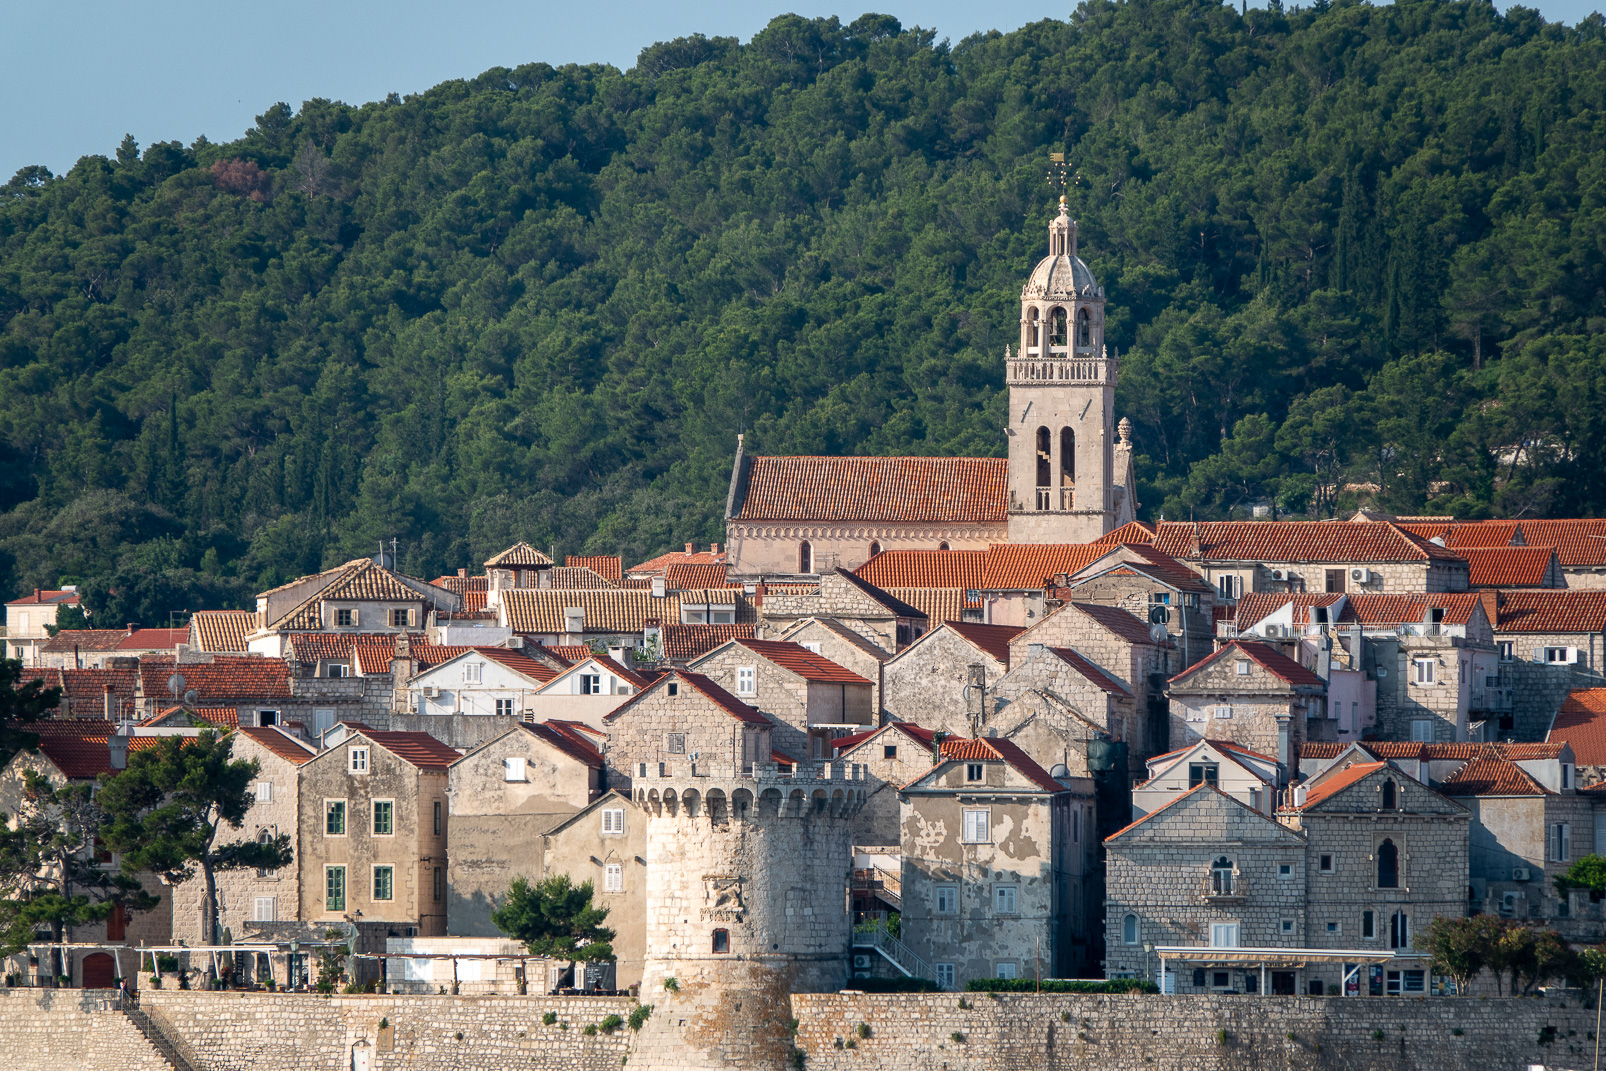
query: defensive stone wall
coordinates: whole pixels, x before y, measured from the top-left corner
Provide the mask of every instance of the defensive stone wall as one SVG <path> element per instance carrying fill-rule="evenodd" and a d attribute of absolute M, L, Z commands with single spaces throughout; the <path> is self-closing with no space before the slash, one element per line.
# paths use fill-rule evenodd
<path fill-rule="evenodd" d="M 141 1008 L 197 1071 L 264 1071 L 288 1067 L 304 1071 L 343 1071 L 363 1064 L 353 1059 L 353 1051 L 369 1045 L 371 1071 L 426 1068 L 430 1071 L 481 1071 L 516 1067 L 533 1071 L 618 1071 L 632 1041 L 629 1026 L 587 1036 L 587 1025 L 600 1025 L 609 1014 L 628 1018 L 633 1004 L 628 998 L 572 997 L 329 996 L 153 991 L 142 994 Z M 67 1066 L 118 1068 L 146 1066 L 108 1061 L 39 1065 L 56 1071 Z M 129 1025 L 133 1038 L 145 1040 Z"/>
<path fill-rule="evenodd" d="M 1002 995 L 945 993 L 921 995 L 794 994 L 791 1003 L 800 1023 L 795 1042 L 809 1071 L 1005 1071 L 1026 1067 L 1039 1071 L 1245 1071 L 1514 1071 L 1532 1064 L 1560 1067 L 1587 1066 L 1593 1052 L 1594 1004 L 1586 999 L 1354 998 L 1171 996 Z"/>
<path fill-rule="evenodd" d="M 0 989 L 0 1049 L 8 1071 L 61 1071 L 65 1069 L 115 1069 L 119 1071 L 171 1071 L 171 1065 L 118 1008 L 115 990 Z"/>

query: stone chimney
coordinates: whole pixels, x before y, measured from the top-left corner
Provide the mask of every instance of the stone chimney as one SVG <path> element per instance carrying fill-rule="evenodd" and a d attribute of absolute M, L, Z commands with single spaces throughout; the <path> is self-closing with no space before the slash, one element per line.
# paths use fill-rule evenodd
<path fill-rule="evenodd" d="M 110 736 L 108 740 L 110 768 L 114 770 L 122 770 L 127 768 L 130 737 L 119 732 Z"/>
<path fill-rule="evenodd" d="M 662 574 L 658 574 L 650 577 L 650 589 L 651 597 L 656 598 L 664 598 L 666 595 L 666 577 Z"/>
<path fill-rule="evenodd" d="M 103 692 L 103 716 L 109 722 L 117 722 L 117 699 L 112 685 L 105 685 Z"/>
<path fill-rule="evenodd" d="M 717 556 L 721 553 L 719 543 L 716 542 L 711 544 L 711 550 L 714 555 Z"/>

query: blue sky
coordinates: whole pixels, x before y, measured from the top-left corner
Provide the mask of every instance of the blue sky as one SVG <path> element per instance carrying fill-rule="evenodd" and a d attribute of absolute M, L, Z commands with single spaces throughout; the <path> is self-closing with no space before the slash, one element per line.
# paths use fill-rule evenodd
<path fill-rule="evenodd" d="M 0 0 L 0 182 L 26 164 L 42 163 L 59 174 L 85 153 L 112 154 L 126 132 L 143 145 L 162 140 L 233 140 L 253 124 L 253 117 L 280 99 L 298 108 L 306 98 L 325 97 L 354 103 L 420 91 L 449 78 L 472 76 L 495 65 L 602 61 L 627 68 L 644 45 L 696 32 L 748 38 L 777 14 L 790 10 L 808 16 L 835 14 L 848 21 L 867 10 L 889 12 L 907 25 L 924 25 L 955 41 L 981 29 L 1012 30 L 1037 19 L 1068 16 L 1069 2 L 862 0 L 861 6 L 814 2 L 761 4 L 723 0 L 680 0 L 553 3 L 549 0 L 391 0 L 387 4 L 349 0 L 286 0 L 248 4 L 214 0 Z M 1550 20 L 1572 23 L 1598 8 L 1601 0 L 1540 0 L 1538 8 Z"/>

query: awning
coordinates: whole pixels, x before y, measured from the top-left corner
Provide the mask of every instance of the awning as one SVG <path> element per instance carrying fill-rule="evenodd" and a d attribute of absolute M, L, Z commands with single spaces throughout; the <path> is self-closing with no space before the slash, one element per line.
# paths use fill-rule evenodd
<path fill-rule="evenodd" d="M 1163 961 L 1178 961 L 1202 965 L 1219 966 L 1237 965 L 1296 968 L 1315 963 L 1380 963 L 1396 958 L 1396 953 L 1390 951 L 1295 948 L 1219 948 L 1188 946 L 1156 946 L 1154 952 Z"/>

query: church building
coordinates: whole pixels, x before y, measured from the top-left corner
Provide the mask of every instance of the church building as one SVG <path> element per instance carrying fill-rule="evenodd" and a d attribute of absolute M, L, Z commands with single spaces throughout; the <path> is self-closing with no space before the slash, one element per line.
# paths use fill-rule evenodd
<path fill-rule="evenodd" d="M 1077 252 L 1077 227 L 1062 195 L 1057 217 L 1049 223 L 1049 253 L 1034 267 L 1022 291 L 1018 344 L 1003 353 L 1009 397 L 1006 458 L 748 456 L 739 438 L 726 509 L 729 573 L 734 577 L 813 575 L 837 568 L 854 569 L 883 551 L 897 549 L 980 550 L 997 543 L 1061 544 L 1091 542 L 1133 519 L 1136 505 L 1129 422 L 1113 418 L 1117 362 L 1104 343 L 1105 293 Z"/>

